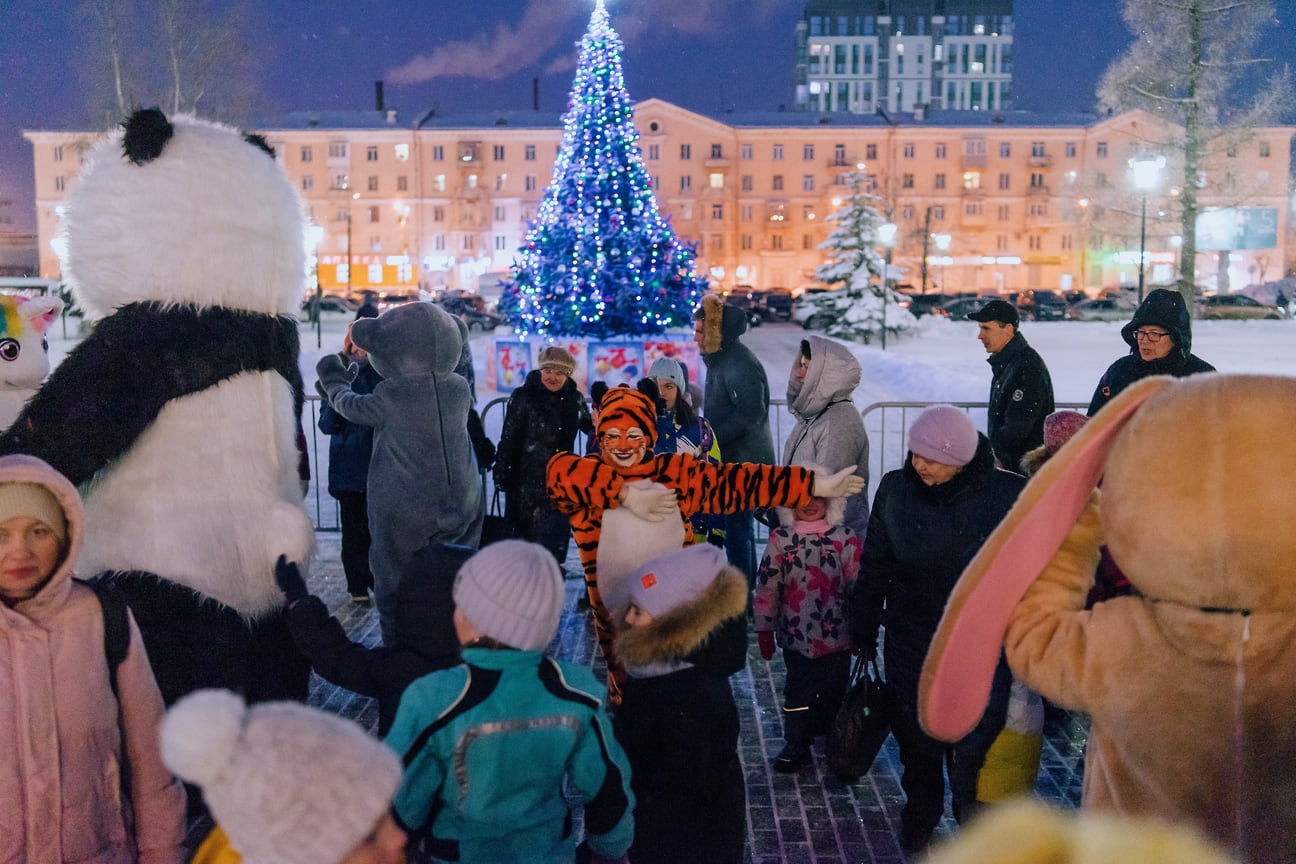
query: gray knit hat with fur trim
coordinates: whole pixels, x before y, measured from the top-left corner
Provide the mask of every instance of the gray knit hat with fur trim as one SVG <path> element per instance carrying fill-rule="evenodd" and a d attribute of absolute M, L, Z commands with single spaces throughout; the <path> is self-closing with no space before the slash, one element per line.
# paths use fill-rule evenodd
<path fill-rule="evenodd" d="M 482 634 L 511 647 L 528 651 L 543 651 L 556 636 L 565 600 L 565 594 L 561 572 L 552 554 L 541 545 L 521 540 L 506 540 L 491 544 L 475 554 L 462 565 L 455 580 L 453 591 L 455 606 Z"/>

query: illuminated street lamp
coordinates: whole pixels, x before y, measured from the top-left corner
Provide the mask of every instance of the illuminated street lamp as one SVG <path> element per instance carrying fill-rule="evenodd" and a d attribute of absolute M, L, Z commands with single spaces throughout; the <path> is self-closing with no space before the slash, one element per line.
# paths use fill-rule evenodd
<path fill-rule="evenodd" d="M 1147 199 L 1150 192 L 1158 183 L 1161 170 L 1166 164 L 1165 157 L 1150 153 L 1144 153 L 1128 160 L 1133 176 L 1135 188 L 1142 194 L 1138 296 L 1140 304 L 1144 297 L 1144 285 Z"/>
<path fill-rule="evenodd" d="M 879 226 L 877 232 L 878 239 L 886 248 L 881 317 L 881 349 L 886 350 L 886 311 L 889 294 L 889 288 L 893 253 L 898 225 L 888 222 Z"/>

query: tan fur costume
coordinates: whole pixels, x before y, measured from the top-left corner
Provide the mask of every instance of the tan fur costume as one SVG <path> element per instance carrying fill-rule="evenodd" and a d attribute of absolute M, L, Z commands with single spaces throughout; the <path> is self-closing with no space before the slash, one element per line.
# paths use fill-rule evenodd
<path fill-rule="evenodd" d="M 1092 715 L 1083 800 L 1086 807 L 1192 823 L 1249 862 L 1296 861 L 1296 396 L 1296 378 L 1209 375 L 1183 379 L 1151 378 L 1132 386 L 1102 410 L 1042 468 L 960 579 L 926 661 L 920 693 L 920 716 L 929 733 L 953 741 L 979 718 L 1001 643 L 1015 674 L 1048 700 Z M 1138 593 L 1083 609 L 1103 542 Z"/>

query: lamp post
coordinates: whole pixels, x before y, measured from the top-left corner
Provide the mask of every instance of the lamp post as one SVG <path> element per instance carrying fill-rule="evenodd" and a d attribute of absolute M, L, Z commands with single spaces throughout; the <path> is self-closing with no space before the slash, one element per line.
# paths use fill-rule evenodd
<path fill-rule="evenodd" d="M 897 225 L 889 221 L 878 227 L 878 239 L 886 248 L 883 284 L 881 318 L 881 349 L 885 352 L 886 344 L 886 310 L 889 297 L 889 287 L 893 252 L 897 229 Z"/>
<path fill-rule="evenodd" d="M 312 223 L 308 228 L 307 233 L 308 245 L 310 249 L 310 255 L 311 271 L 315 286 L 315 320 L 317 332 L 317 348 L 322 346 L 322 326 L 320 312 L 321 287 L 319 277 L 318 248 L 323 238 L 324 231 L 323 227 Z"/>
<path fill-rule="evenodd" d="M 1147 200 L 1149 193 L 1157 184 L 1161 170 L 1165 164 L 1165 157 L 1150 153 L 1144 153 L 1127 160 L 1133 174 L 1135 188 L 1142 193 L 1140 244 L 1138 299 L 1141 305 L 1144 297 L 1144 286 Z"/>
<path fill-rule="evenodd" d="M 940 281 L 939 290 L 944 291 L 944 268 L 948 262 L 948 252 L 952 244 L 952 236 L 947 233 L 939 233 L 931 235 L 935 243 L 937 250 L 942 253 L 939 263 L 941 268 L 940 272 Z"/>

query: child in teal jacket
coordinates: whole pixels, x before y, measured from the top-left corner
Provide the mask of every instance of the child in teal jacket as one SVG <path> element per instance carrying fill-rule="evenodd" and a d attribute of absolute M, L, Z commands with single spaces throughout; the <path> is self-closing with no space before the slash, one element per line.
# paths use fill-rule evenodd
<path fill-rule="evenodd" d="M 464 563 L 454 583 L 455 626 L 463 647 L 463 664 L 421 678 L 406 689 L 387 742 L 403 759 L 407 770 L 392 806 L 399 825 L 416 841 L 411 846 L 439 859 L 475 864 L 571 864 L 577 855 L 571 817 L 562 792 L 564 777 L 585 796 L 585 841 L 596 862 L 622 862 L 634 835 L 628 759 L 613 736 L 601 699 L 606 689 L 588 669 L 555 660 L 542 653 L 556 635 L 564 601 L 562 577 L 552 556 L 540 545 L 511 539 L 488 546 Z"/>

